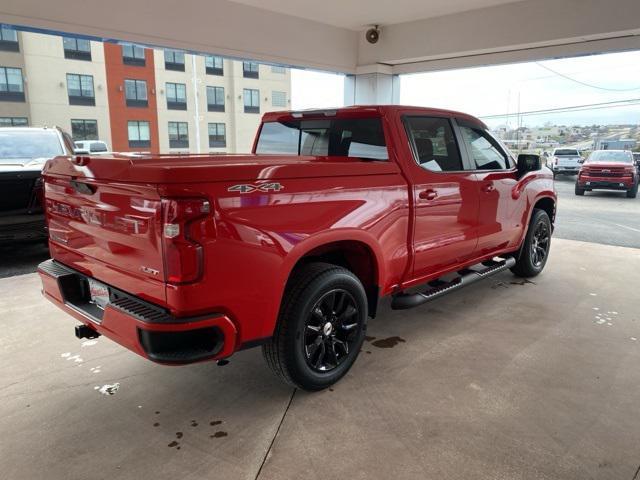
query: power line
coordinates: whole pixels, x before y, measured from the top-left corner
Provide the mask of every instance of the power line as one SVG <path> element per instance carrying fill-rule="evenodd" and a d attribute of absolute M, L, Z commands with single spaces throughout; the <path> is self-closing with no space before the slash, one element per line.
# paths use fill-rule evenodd
<path fill-rule="evenodd" d="M 556 75 L 578 84 L 592 88 L 601 90 L 610 91 L 622 92 L 629 91 L 640 90 L 640 86 L 632 88 L 626 88 L 622 89 L 612 88 L 603 87 L 591 84 L 578 80 L 556 71 L 538 62 L 533 62 L 538 66 Z"/>
<path fill-rule="evenodd" d="M 579 105 L 545 109 L 522 112 L 519 112 L 517 115 L 524 116 L 539 115 L 580 111 L 585 111 L 609 108 L 632 106 L 640 104 L 640 98 L 635 98 L 631 99 Z M 500 114 L 493 114 L 480 116 L 477 118 L 488 119 L 498 118 L 516 115 L 515 113 L 504 113 Z"/>

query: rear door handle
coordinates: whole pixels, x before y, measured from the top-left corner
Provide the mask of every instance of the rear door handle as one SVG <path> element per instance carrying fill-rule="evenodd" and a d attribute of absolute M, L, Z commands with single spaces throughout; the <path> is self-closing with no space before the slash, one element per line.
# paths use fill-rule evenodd
<path fill-rule="evenodd" d="M 489 183 L 482 186 L 481 189 L 483 192 L 488 193 L 493 192 L 495 189 L 494 185 L 491 183 Z"/>
<path fill-rule="evenodd" d="M 428 189 L 420 192 L 419 191 L 419 195 L 418 195 L 420 199 L 429 200 L 433 200 L 438 196 L 437 191 L 436 191 L 432 189 Z"/>

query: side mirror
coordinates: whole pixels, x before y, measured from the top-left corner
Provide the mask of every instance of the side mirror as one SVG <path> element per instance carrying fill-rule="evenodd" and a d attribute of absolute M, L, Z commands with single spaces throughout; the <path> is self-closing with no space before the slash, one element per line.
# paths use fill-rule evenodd
<path fill-rule="evenodd" d="M 542 168 L 542 164 L 541 159 L 539 155 L 529 154 L 519 154 L 517 158 L 517 164 L 518 178 L 520 178 L 528 172 L 537 171 Z"/>

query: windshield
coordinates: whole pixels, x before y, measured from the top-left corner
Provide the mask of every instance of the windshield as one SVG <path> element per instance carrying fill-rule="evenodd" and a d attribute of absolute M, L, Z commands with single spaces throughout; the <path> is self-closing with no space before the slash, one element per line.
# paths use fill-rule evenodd
<path fill-rule="evenodd" d="M 30 160 L 38 158 L 51 158 L 64 153 L 57 133 L 52 130 L 47 131 L 41 130 L 6 130 L 0 132 L 0 163 L 22 163 L 25 159 Z"/>
<path fill-rule="evenodd" d="M 388 160 L 388 155 L 380 118 L 363 119 L 289 120 L 281 122 L 267 122 L 262 126 L 256 150 L 257 154 L 311 155 L 318 156 L 345 156 L 376 160 Z"/>
<path fill-rule="evenodd" d="M 555 151 L 554 155 L 557 156 L 579 156 L 579 154 L 577 150 L 573 149 L 559 149 Z"/>
<path fill-rule="evenodd" d="M 622 151 L 612 151 L 600 150 L 592 153 L 587 160 L 586 163 L 629 163 L 629 164 L 633 163 L 633 157 L 630 152 Z"/>

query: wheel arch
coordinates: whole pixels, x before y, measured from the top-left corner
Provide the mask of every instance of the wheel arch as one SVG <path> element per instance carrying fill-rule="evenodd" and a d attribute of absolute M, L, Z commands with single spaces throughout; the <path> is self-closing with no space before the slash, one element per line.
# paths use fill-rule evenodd
<path fill-rule="evenodd" d="M 545 211 L 548 215 L 551 221 L 552 227 L 555 223 L 556 207 L 556 199 L 548 196 L 544 196 L 537 199 L 533 206 L 529 215 L 529 222 L 535 209 L 540 209 Z"/>
<path fill-rule="evenodd" d="M 312 262 L 323 262 L 341 266 L 351 271 L 360 281 L 363 285 L 367 295 L 369 316 L 374 317 L 376 313 L 380 288 L 385 274 L 383 259 L 378 245 L 373 238 L 369 238 L 361 232 L 351 232 L 338 236 L 331 235 L 315 237 L 311 240 L 298 245 L 288 256 L 285 268 L 285 279 L 283 293 L 287 290 L 289 282 L 294 271 L 302 265 Z"/>
<path fill-rule="evenodd" d="M 522 229 L 522 233 L 518 243 L 517 258 L 520 257 L 522 247 L 524 243 L 533 214 L 536 209 L 544 210 L 549 216 L 551 222 L 552 230 L 553 232 L 556 212 L 556 203 L 557 199 L 554 194 L 541 194 L 535 198 L 527 212 L 525 228 Z"/>

